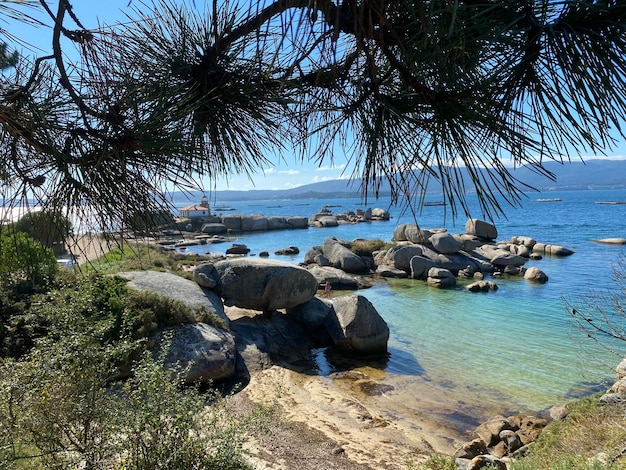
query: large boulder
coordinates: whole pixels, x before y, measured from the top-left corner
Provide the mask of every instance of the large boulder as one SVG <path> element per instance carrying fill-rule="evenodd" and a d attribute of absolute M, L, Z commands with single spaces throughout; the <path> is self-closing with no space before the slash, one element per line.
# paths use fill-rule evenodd
<path fill-rule="evenodd" d="M 327 266 L 312 265 L 309 269 L 309 271 L 315 278 L 319 286 L 322 285 L 330 284 L 333 290 L 354 290 L 358 289 L 359 285 L 356 279 L 349 275 L 344 271 L 340 269 Z"/>
<path fill-rule="evenodd" d="M 522 245 L 530 249 L 532 249 L 537 242 L 534 238 L 526 236 L 515 236 L 511 238 L 511 242 L 518 245 Z"/>
<path fill-rule="evenodd" d="M 453 273 L 457 273 L 462 270 L 469 268 L 474 272 L 489 272 L 494 270 L 490 263 L 485 263 L 475 257 L 465 253 L 461 252 L 450 254 L 445 254 L 439 253 L 424 246 L 423 253 L 425 257 L 432 259 L 436 266 L 447 269 Z"/>
<path fill-rule="evenodd" d="M 574 252 L 569 249 L 559 245 L 553 245 L 540 243 L 536 243 L 533 247 L 533 253 L 545 254 L 550 256 L 563 257 L 572 255 Z"/>
<path fill-rule="evenodd" d="M 399 269 L 383 264 L 377 266 L 376 273 L 383 277 L 392 278 L 404 278 L 408 277 L 408 273 L 406 271 Z"/>
<path fill-rule="evenodd" d="M 470 219 L 466 222 L 465 229 L 466 233 L 470 235 L 474 235 L 483 239 L 490 240 L 495 240 L 498 234 L 497 229 L 494 225 L 485 221 L 478 219 Z"/>
<path fill-rule="evenodd" d="M 201 230 L 202 233 L 211 235 L 216 234 L 222 234 L 226 232 L 227 232 L 227 228 L 224 224 L 220 223 L 209 223 L 202 225 Z"/>
<path fill-rule="evenodd" d="M 235 341 L 232 335 L 225 331 L 203 323 L 196 323 L 165 329 L 153 338 L 156 343 L 156 352 L 164 345 L 167 349 L 165 356 L 165 366 L 169 368 L 177 364 L 185 370 L 184 381 L 189 384 L 229 378 L 235 372 L 236 356 L 236 350 Z"/>
<path fill-rule="evenodd" d="M 333 267 L 338 268 L 349 273 L 365 273 L 369 271 L 369 268 L 366 262 L 358 255 L 354 253 L 341 241 L 333 237 L 328 237 L 324 239 L 323 252 L 325 256 Z"/>
<path fill-rule="evenodd" d="M 626 243 L 626 238 L 618 237 L 613 237 L 611 238 L 607 238 L 596 240 L 592 240 L 597 243 L 598 243 L 614 245 L 625 245 Z"/>
<path fill-rule="evenodd" d="M 323 227 L 335 227 L 339 225 L 339 223 L 336 215 L 334 215 L 329 212 L 321 212 L 315 214 L 310 217 L 308 222 L 310 226 Z"/>
<path fill-rule="evenodd" d="M 323 300 L 315 296 L 307 302 L 286 310 L 287 314 L 294 317 L 297 321 L 303 324 L 309 330 L 321 327 L 332 310 L 332 302 Z"/>
<path fill-rule="evenodd" d="M 489 245 L 484 245 L 474 250 L 474 254 L 478 257 L 482 257 L 495 266 L 503 267 L 506 266 L 522 266 L 527 262 L 527 258 L 514 254 L 502 248 Z"/>
<path fill-rule="evenodd" d="M 421 246 L 411 244 L 413 245 L 397 245 L 391 248 L 386 252 L 385 259 L 385 263 L 390 265 L 397 269 L 403 270 L 408 273 L 411 272 L 411 259 L 415 256 L 420 256 L 423 254 L 423 250 Z"/>
<path fill-rule="evenodd" d="M 333 302 L 333 308 L 330 314 L 325 319 L 324 324 L 339 351 L 349 354 L 360 355 L 365 355 L 386 353 L 389 336 L 389 329 L 386 323 L 373 306 L 365 297 L 358 295 L 337 297 Z"/>
<path fill-rule="evenodd" d="M 410 261 L 411 278 L 416 279 L 424 279 L 427 277 L 428 273 L 431 268 L 436 267 L 436 263 L 429 258 L 422 256 L 413 256 Z"/>
<path fill-rule="evenodd" d="M 221 219 L 222 224 L 226 227 L 228 231 L 239 232 L 242 230 L 242 220 L 241 215 L 233 214 L 223 215 Z"/>
<path fill-rule="evenodd" d="M 452 254 L 457 252 L 462 249 L 462 245 L 456 240 L 454 236 L 446 232 L 439 232 L 432 235 L 429 240 L 432 244 L 434 249 L 438 252 L 442 254 Z"/>
<path fill-rule="evenodd" d="M 268 219 L 261 215 L 252 214 L 250 215 L 242 215 L 241 220 L 241 230 L 245 232 L 256 231 L 265 231 L 269 229 Z"/>
<path fill-rule="evenodd" d="M 234 244 L 224 252 L 228 255 L 244 255 L 248 254 L 251 250 L 244 244 Z"/>
<path fill-rule="evenodd" d="M 275 251 L 274 254 L 279 255 L 296 255 L 300 253 L 299 247 L 295 246 L 290 246 Z"/>
<path fill-rule="evenodd" d="M 461 250 L 468 252 L 472 251 L 478 247 L 484 244 L 484 241 L 478 237 L 474 235 L 464 234 L 453 234 L 452 236 L 459 242 L 461 246 Z"/>
<path fill-rule="evenodd" d="M 524 275 L 524 279 L 525 279 L 531 282 L 538 283 L 545 283 L 548 281 L 548 277 L 543 271 L 536 267 L 530 267 L 525 271 Z"/>
<path fill-rule="evenodd" d="M 286 217 L 285 221 L 288 227 L 292 229 L 304 229 L 308 228 L 308 220 L 306 217 L 300 216 L 289 216 L 291 217 Z"/>
<path fill-rule="evenodd" d="M 197 283 L 174 274 L 164 272 L 152 271 L 134 271 L 130 272 L 121 272 L 118 275 L 129 280 L 128 286 L 137 290 L 154 292 L 165 297 L 182 302 L 192 308 L 202 308 L 206 311 L 215 315 L 222 319 L 227 327 L 229 321 L 224 311 L 222 300 L 214 291 L 203 287 Z M 206 267 L 201 269 L 212 272 L 211 267 Z"/>
<path fill-rule="evenodd" d="M 397 242 L 402 241 L 408 241 L 412 243 L 426 243 L 432 234 L 432 232 L 425 230 L 420 229 L 416 224 L 401 224 L 394 229 L 393 237 L 392 239 Z"/>
<path fill-rule="evenodd" d="M 374 220 L 379 220 L 386 221 L 390 219 L 390 214 L 387 210 L 380 208 L 373 208 L 371 212 L 371 218 Z"/>
<path fill-rule="evenodd" d="M 269 216 L 268 218 L 267 216 L 268 230 L 270 230 L 289 229 L 290 227 L 287 222 L 285 218 L 286 217 L 278 216 Z"/>
<path fill-rule="evenodd" d="M 432 287 L 439 288 L 443 288 L 452 287 L 456 285 L 456 280 L 453 274 L 448 270 L 443 268 L 433 267 L 428 271 L 427 284 Z"/>
<path fill-rule="evenodd" d="M 308 301 L 315 295 L 318 286 L 315 277 L 305 269 L 288 263 L 266 259 L 250 258 L 239 258 L 220 261 L 214 264 L 217 279 L 216 292 L 227 302 L 238 307 L 264 311 L 268 311 L 285 308 L 289 308 Z"/>

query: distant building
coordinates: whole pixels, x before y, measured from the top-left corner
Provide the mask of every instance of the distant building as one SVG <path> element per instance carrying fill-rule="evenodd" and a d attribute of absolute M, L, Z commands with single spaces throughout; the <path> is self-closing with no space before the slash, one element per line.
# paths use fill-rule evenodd
<path fill-rule="evenodd" d="M 200 204 L 196 204 L 185 207 L 180 209 L 179 213 L 181 217 L 192 218 L 201 218 L 210 216 L 211 212 L 209 204 L 206 196 L 203 196 L 201 200 Z"/>

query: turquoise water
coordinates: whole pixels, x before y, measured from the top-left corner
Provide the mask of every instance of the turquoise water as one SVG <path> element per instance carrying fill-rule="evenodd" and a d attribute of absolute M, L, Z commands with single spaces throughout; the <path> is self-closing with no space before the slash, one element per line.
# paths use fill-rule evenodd
<path fill-rule="evenodd" d="M 567 399 L 590 393 L 614 378 L 614 369 L 620 359 L 588 339 L 572 322 L 565 301 L 575 305 L 616 287 L 611 280 L 611 273 L 626 253 L 626 247 L 593 243 L 594 238 L 626 237 L 626 205 L 602 205 L 598 201 L 626 201 L 626 190 L 587 190 L 543 193 L 529 198 L 521 208 L 507 208 L 507 219 L 495 221 L 501 241 L 516 235 L 530 236 L 543 243 L 558 244 L 574 250 L 575 254 L 566 258 L 550 258 L 529 262 L 527 266 L 536 265 L 551 277 L 546 285 L 534 285 L 518 278 L 496 280 L 499 291 L 472 295 L 462 289 L 440 290 L 429 288 L 421 281 L 389 279 L 359 293 L 370 300 L 389 325 L 391 331 L 389 360 L 385 366 L 386 379 L 409 392 L 413 383 L 426 381 L 450 393 L 458 393 L 459 399 L 469 404 L 489 401 L 506 403 L 509 410 L 531 411 L 542 409 Z M 359 237 L 391 240 L 394 228 L 401 223 L 413 223 L 412 215 L 402 215 L 391 207 L 392 220 L 332 228 L 269 232 L 241 236 L 237 242 L 247 244 L 252 254 L 297 245 L 302 253 L 297 256 L 272 258 L 298 263 L 310 247 L 322 244 L 325 237 L 332 236 L 349 240 Z M 266 215 L 313 215 L 328 202 L 335 212 L 371 207 L 388 208 L 388 200 L 372 201 L 365 206 L 359 199 L 340 199 L 329 201 L 317 200 L 295 201 L 217 201 L 218 205 L 236 208 L 233 213 L 258 213 Z M 465 218 L 450 221 L 441 206 L 426 207 L 416 221 L 424 228 L 446 227 L 451 232 L 464 232 Z M 224 252 L 230 243 L 187 248 L 201 252 Z M 535 202 L 534 198 L 560 198 L 561 202 Z M 626 344 L 616 343 L 619 353 L 626 354 Z M 177 208 L 186 205 L 190 201 L 176 201 Z M 472 216 L 480 217 L 477 204 Z"/>

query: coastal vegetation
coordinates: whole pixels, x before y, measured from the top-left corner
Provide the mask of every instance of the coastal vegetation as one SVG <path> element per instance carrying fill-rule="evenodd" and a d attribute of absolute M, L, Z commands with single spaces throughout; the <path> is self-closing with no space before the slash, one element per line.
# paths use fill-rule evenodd
<path fill-rule="evenodd" d="M 0 467 L 10 469 L 91 468 L 148 469 L 194 468 L 201 469 L 239 469 L 252 468 L 243 458 L 241 447 L 248 432 L 262 425 L 270 409 L 255 408 L 249 415 L 235 415 L 217 391 L 182 385 L 180 368 L 164 367 L 163 358 L 147 351 L 147 341 L 159 328 L 201 321 L 224 328 L 223 320 L 199 308 L 193 309 L 181 303 L 149 293 L 128 290 L 125 281 L 115 276 L 99 274 L 84 275 L 69 268 L 46 277 L 46 286 L 39 284 L 27 291 L 18 283 L 1 283 L 0 288 L 0 426 L 3 430 L 0 440 Z M 32 270 L 26 274 L 39 273 L 38 264 L 31 257 Z M 46 266 L 47 257 L 39 263 Z M 48 250 L 30 240 L 42 250 Z"/>
<path fill-rule="evenodd" d="M 626 452 L 626 429 L 624 425 L 624 414 L 626 410 L 623 404 L 607 406 L 599 403 L 600 394 L 579 400 L 568 405 L 568 414 L 566 419 L 552 422 L 543 431 L 526 456 L 512 461 L 508 466 L 509 470 L 617 470 L 626 468 L 623 457 Z M 454 456 L 432 455 L 426 462 L 409 467 L 416 470 L 458 470 Z"/>

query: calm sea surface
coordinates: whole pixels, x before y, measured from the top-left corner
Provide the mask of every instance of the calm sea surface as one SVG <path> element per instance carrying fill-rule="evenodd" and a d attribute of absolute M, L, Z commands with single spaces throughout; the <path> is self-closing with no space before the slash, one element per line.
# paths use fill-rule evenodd
<path fill-rule="evenodd" d="M 506 208 L 507 219 L 497 220 L 498 240 L 506 240 L 515 235 L 530 236 L 543 243 L 562 245 L 576 252 L 568 258 L 549 258 L 529 262 L 526 266 L 538 266 L 551 278 L 546 285 L 533 285 L 521 279 L 497 279 L 499 291 L 482 294 L 470 294 L 461 287 L 449 290 L 430 289 L 420 280 L 387 280 L 358 293 L 369 299 L 389 325 L 391 331 L 389 361 L 383 366 L 387 379 L 410 394 L 412 384 L 425 380 L 448 393 L 457 393 L 460 400 L 470 404 L 488 401 L 506 403 L 509 410 L 537 411 L 568 399 L 590 393 L 614 378 L 614 370 L 620 358 L 590 341 L 572 322 L 565 303 L 580 305 L 587 299 L 601 299 L 609 291 L 618 289 L 612 278 L 613 270 L 625 259 L 626 247 L 594 243 L 593 240 L 612 237 L 626 237 L 626 205 L 596 204 L 601 201 L 626 201 L 626 189 L 552 192 L 529 196 L 522 208 Z M 401 215 L 399 209 L 391 208 L 392 220 L 331 228 L 267 232 L 242 235 L 236 242 L 246 244 L 254 255 L 266 249 L 274 259 L 298 263 L 310 247 L 323 244 L 323 239 L 330 236 L 348 240 L 360 237 L 390 241 L 395 227 L 402 223 L 415 223 L 412 214 Z M 367 205 L 356 199 L 213 202 L 213 206 L 236 209 L 225 213 L 311 216 L 328 203 L 335 213 L 370 207 L 389 208 L 389 200 L 370 201 Z M 453 233 L 463 233 L 466 218 L 452 221 L 441 206 L 424 207 L 417 220 L 422 228 L 446 228 Z M 188 247 L 189 251 L 224 253 L 231 243 Z M 299 246 L 301 253 L 297 256 L 275 256 L 272 252 L 291 245 Z M 560 198 L 561 202 L 537 202 L 535 198 Z M 626 343 L 612 345 L 626 356 Z M 174 201 L 178 208 L 198 201 Z M 480 213 L 476 204 L 471 214 L 478 218 Z"/>

